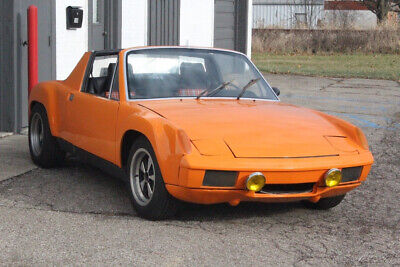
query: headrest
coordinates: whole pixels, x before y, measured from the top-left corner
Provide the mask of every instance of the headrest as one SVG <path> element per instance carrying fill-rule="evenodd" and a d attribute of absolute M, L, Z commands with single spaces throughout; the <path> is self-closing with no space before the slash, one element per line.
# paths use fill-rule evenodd
<path fill-rule="evenodd" d="M 107 70 L 107 76 L 110 77 L 112 76 L 116 68 L 116 63 L 110 63 Z"/>
<path fill-rule="evenodd" d="M 180 66 L 180 71 L 182 76 L 186 76 L 189 74 L 194 74 L 198 75 L 205 74 L 205 70 L 202 63 L 182 63 Z"/>
<path fill-rule="evenodd" d="M 130 77 L 131 74 L 133 77 L 133 69 L 131 64 L 127 64 L 127 73 Z"/>

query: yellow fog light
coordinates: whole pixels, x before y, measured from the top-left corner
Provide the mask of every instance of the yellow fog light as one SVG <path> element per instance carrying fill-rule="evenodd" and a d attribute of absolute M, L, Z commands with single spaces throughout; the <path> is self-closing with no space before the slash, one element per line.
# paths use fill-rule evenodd
<path fill-rule="evenodd" d="M 264 186 L 266 181 L 265 177 L 262 173 L 258 172 L 257 172 L 250 174 L 246 182 L 246 188 L 251 191 L 257 192 L 261 190 Z"/>
<path fill-rule="evenodd" d="M 331 187 L 337 186 L 341 181 L 342 179 L 342 174 L 340 170 L 338 169 L 330 169 L 325 175 L 325 182 L 326 186 Z"/>

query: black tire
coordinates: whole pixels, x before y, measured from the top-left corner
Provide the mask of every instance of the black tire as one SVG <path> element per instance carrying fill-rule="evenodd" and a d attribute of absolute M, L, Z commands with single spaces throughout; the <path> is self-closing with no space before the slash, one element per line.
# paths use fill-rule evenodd
<path fill-rule="evenodd" d="M 346 196 L 344 195 L 338 195 L 340 196 L 329 197 L 320 199 L 318 202 L 314 203 L 313 203 L 309 201 L 304 201 L 303 204 L 308 208 L 322 210 L 327 210 L 332 208 L 340 204 L 344 198 Z"/>
<path fill-rule="evenodd" d="M 61 150 L 57 142 L 55 137 L 52 136 L 49 125 L 48 120 L 47 114 L 45 109 L 41 104 L 36 104 L 31 111 L 31 115 L 29 119 L 29 131 L 28 136 L 30 153 L 32 161 L 37 165 L 43 168 L 49 168 L 53 167 L 58 166 L 64 161 L 65 157 L 65 152 Z M 40 138 L 36 136 L 39 134 Z"/>
<path fill-rule="evenodd" d="M 127 178 L 127 185 L 133 205 L 139 216 L 151 220 L 161 220 L 170 218 L 174 216 L 178 209 L 178 200 L 171 196 L 165 187 L 164 181 L 161 172 L 153 149 L 149 141 L 144 137 L 139 137 L 131 147 L 126 167 Z M 147 160 L 146 172 L 136 169 Z M 150 186 L 154 185 L 151 198 L 149 196 L 149 189 L 145 190 L 146 185 Z M 148 160 L 149 155 L 151 156 L 151 160 L 154 168 L 151 167 Z M 143 188 L 141 185 L 141 180 L 143 183 Z"/>

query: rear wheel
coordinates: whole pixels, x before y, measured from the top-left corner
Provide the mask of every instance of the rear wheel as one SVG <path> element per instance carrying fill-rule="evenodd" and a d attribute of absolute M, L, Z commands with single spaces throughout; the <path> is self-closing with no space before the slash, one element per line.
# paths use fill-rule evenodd
<path fill-rule="evenodd" d="M 344 198 L 346 196 L 344 195 L 338 195 L 340 196 L 329 197 L 320 199 L 318 202 L 314 203 L 313 203 L 309 201 L 305 201 L 303 202 L 304 204 L 307 208 L 323 210 L 327 210 L 332 208 L 340 204 Z"/>
<path fill-rule="evenodd" d="M 147 139 L 141 136 L 132 146 L 128 159 L 127 170 L 129 181 L 129 185 L 128 185 L 133 205 L 139 216 L 152 220 L 159 220 L 172 217 L 177 212 L 177 200 L 170 195 L 166 189 L 156 157 L 151 145 Z"/>
<path fill-rule="evenodd" d="M 30 154 L 33 162 L 37 165 L 43 168 L 48 168 L 56 166 L 60 164 L 64 160 L 65 156 L 65 152 L 61 150 L 55 138 L 51 134 L 47 114 L 45 108 L 41 105 L 37 104 L 32 109 L 30 118 L 29 123 L 29 144 Z"/>

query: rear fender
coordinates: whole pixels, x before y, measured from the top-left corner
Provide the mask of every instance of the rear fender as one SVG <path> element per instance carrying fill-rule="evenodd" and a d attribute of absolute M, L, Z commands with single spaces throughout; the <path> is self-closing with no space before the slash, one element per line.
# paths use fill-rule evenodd
<path fill-rule="evenodd" d="M 60 121 L 60 114 L 65 112 L 65 108 L 68 91 L 63 85 L 56 81 L 51 81 L 47 82 L 43 82 L 36 85 L 32 90 L 29 99 L 29 119 L 31 112 L 33 106 L 38 103 L 43 105 L 46 110 L 49 124 L 51 132 L 53 136 L 58 136 L 62 128 L 62 121 Z"/>
<path fill-rule="evenodd" d="M 29 97 L 29 109 L 28 107 L 29 117 L 32 108 L 35 103 L 40 103 L 45 107 L 49 122 L 51 132 L 53 136 L 62 137 L 60 134 L 65 126 L 66 112 L 66 104 L 70 91 L 79 91 L 82 86 L 83 81 L 87 67 L 91 54 L 91 52 L 86 52 L 82 57 L 67 79 L 63 81 L 52 81 L 42 82 L 33 87 Z"/>

